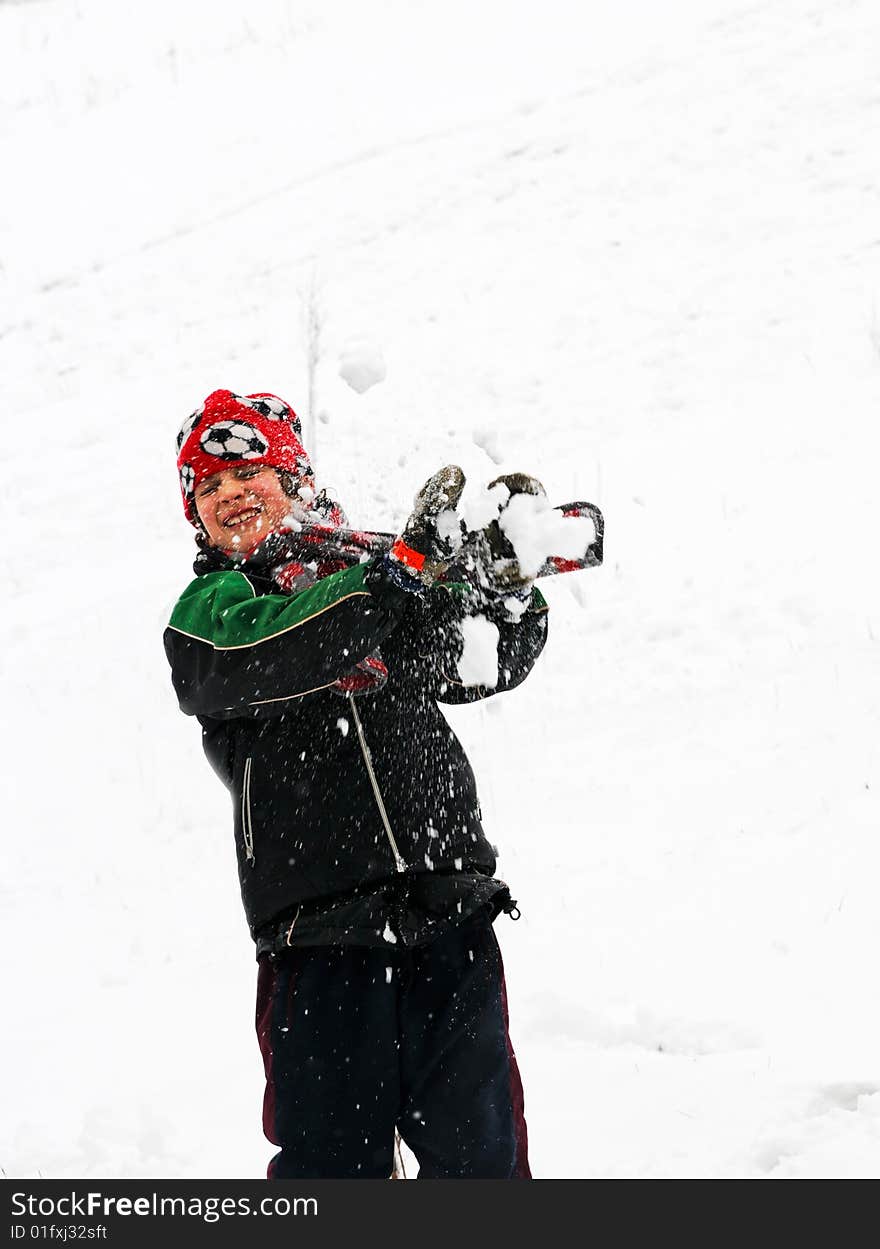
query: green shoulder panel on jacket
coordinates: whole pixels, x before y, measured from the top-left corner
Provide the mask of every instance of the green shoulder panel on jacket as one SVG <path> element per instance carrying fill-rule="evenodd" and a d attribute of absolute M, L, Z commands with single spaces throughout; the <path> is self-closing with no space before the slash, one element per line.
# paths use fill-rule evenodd
<path fill-rule="evenodd" d="M 168 627 L 195 639 L 209 643 L 217 650 L 237 649 L 258 644 L 302 625 L 354 596 L 370 596 L 364 584 L 364 573 L 369 564 L 360 564 L 324 578 L 312 587 L 295 595 L 270 594 L 257 596 L 247 576 L 239 571 L 222 571 L 198 576 L 185 590 L 174 609 Z"/>

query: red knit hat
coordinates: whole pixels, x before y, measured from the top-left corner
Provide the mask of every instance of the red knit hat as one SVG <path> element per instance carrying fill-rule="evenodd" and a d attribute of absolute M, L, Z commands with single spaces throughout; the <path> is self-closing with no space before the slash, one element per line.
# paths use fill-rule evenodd
<path fill-rule="evenodd" d="M 307 454 L 300 441 L 301 424 L 294 410 L 284 401 L 274 394 L 262 393 L 240 396 L 228 390 L 216 390 L 185 420 L 177 437 L 179 479 L 185 513 L 190 523 L 199 524 L 194 499 L 195 489 L 202 480 L 241 461 L 267 465 L 290 472 L 296 479 L 313 477 L 313 471 Z"/>

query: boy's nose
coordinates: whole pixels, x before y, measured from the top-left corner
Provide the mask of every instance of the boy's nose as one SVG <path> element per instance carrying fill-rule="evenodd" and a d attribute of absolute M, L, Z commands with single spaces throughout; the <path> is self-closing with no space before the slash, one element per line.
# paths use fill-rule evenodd
<path fill-rule="evenodd" d="M 222 499 L 233 499 L 239 497 L 244 493 L 245 483 L 238 478 L 232 477 L 220 483 L 218 493 Z"/>

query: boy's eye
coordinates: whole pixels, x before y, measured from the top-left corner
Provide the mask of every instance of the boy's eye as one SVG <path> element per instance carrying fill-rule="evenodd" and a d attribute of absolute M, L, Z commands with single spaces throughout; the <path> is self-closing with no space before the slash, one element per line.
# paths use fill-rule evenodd
<path fill-rule="evenodd" d="M 216 483 L 205 485 L 199 488 L 197 492 L 198 497 L 202 498 L 214 492 L 217 487 Z"/>

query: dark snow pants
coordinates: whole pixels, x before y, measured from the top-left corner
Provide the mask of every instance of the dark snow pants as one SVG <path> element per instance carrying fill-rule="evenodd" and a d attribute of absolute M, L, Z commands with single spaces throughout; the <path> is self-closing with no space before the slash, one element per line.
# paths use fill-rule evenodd
<path fill-rule="evenodd" d="M 505 983 L 500 953 L 489 918 L 481 913 L 424 945 L 410 949 L 345 946 L 295 948 L 259 962 L 257 1029 L 266 1075 L 263 1122 L 266 1137 L 281 1148 L 269 1165 L 268 1178 L 389 1178 L 392 1168 L 395 1125 L 418 1160 L 420 1178 L 530 1178 L 521 1081 L 509 1038 Z"/>

